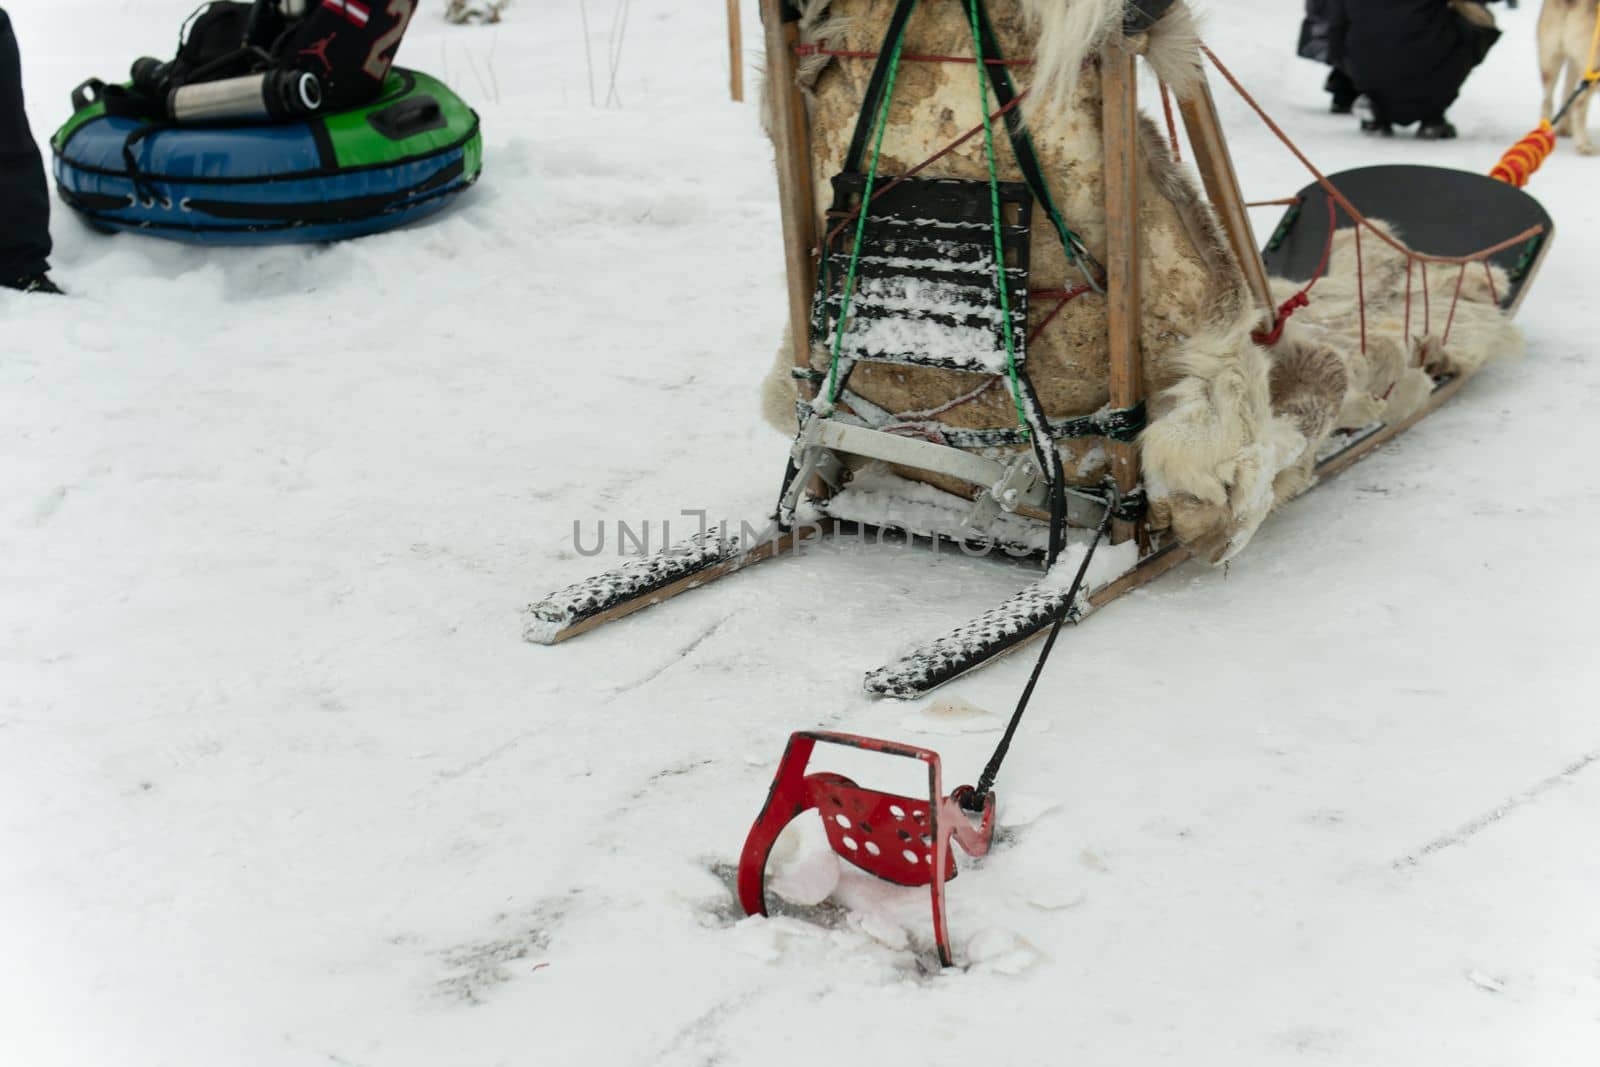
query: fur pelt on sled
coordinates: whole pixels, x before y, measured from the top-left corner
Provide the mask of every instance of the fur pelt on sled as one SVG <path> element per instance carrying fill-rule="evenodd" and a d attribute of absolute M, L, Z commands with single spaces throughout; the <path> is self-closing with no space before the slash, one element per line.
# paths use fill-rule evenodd
<path fill-rule="evenodd" d="M 1270 350 L 1251 340 L 1267 309 L 1254 306 L 1244 275 L 1191 171 L 1174 163 L 1162 133 L 1147 118 L 1140 139 L 1142 317 L 1140 339 L 1150 419 L 1140 444 L 1154 527 L 1169 530 L 1204 557 L 1218 562 L 1238 553 L 1273 507 L 1306 487 L 1317 448 L 1332 430 L 1422 402 L 1428 382 L 1416 359 L 1437 370 L 1453 359 L 1467 365 L 1506 345 L 1507 327 L 1490 301 L 1481 269 L 1465 283 L 1447 354 L 1441 345 L 1443 321 L 1420 343 L 1403 336 L 1404 261 L 1374 239 L 1367 242 L 1368 342 L 1363 354 L 1355 314 L 1354 248 L 1343 237 L 1312 303 Z M 1023 110 L 1043 169 L 1067 222 L 1102 259 L 1106 243 L 1100 75 L 1088 58 L 1104 47 L 1139 47 L 1162 77 L 1182 94 L 1199 72 L 1195 19 L 1181 2 L 1134 46 L 1120 37 L 1124 7 L 1118 0 L 987 0 L 996 34 L 1007 57 L 1033 56 L 1036 65 L 1015 70 L 1018 82 L 1032 86 Z M 883 146 L 882 174 L 902 174 L 981 122 L 978 76 L 971 64 L 906 63 L 896 84 Z M 1026 366 L 1049 418 L 1091 414 L 1108 404 L 1108 341 L 1105 301 L 1087 296 L 1069 303 L 1029 346 Z M 862 362 L 849 380 L 851 392 L 902 426 L 936 409 L 943 425 L 972 429 L 1014 428 L 1014 403 L 1004 382 L 976 392 L 984 375 Z M 869 60 L 813 55 L 804 58 L 797 75 L 808 102 L 817 216 L 828 208 L 832 178 L 841 168 L 873 65 Z M 881 44 L 893 6 L 878 0 L 802 0 L 802 37 L 837 51 L 874 52 Z M 907 26 L 906 52 L 939 55 L 971 54 L 970 27 L 959 4 L 923 4 Z M 1081 279 L 1047 225 L 1039 225 L 1030 247 L 1031 287 L 1066 290 Z M 785 342 L 768 379 L 763 406 L 773 423 L 790 432 L 795 426 L 791 347 Z M 981 137 L 970 139 L 923 174 L 985 181 L 989 170 Z M 1104 450 L 1091 439 L 1060 442 L 1066 471 L 1087 485 L 1105 476 Z M 1433 309 L 1448 308 L 1457 279 L 1430 270 Z M 1000 179 L 1022 180 L 1008 145 L 998 139 Z M 1054 300 L 1030 303 L 1030 328 L 1054 309 Z M 825 370 L 830 354 L 820 344 L 812 350 L 812 369 Z M 1400 318 L 1397 323 L 1392 259 L 1398 261 Z M 1426 334 L 1419 309 L 1411 333 Z M 935 475 L 925 479 L 959 492 Z"/>
<path fill-rule="evenodd" d="M 1407 318 L 1407 259 L 1402 253 L 1368 233 L 1362 240 L 1363 271 L 1359 273 L 1354 229 L 1336 234 L 1327 273 L 1313 286 L 1310 304 L 1293 317 L 1276 346 L 1262 350 L 1244 335 L 1220 346 L 1190 345 L 1182 357 L 1186 376 L 1154 398 L 1151 424 L 1140 439 L 1154 526 L 1168 528 L 1199 555 L 1216 563 L 1237 553 L 1272 509 L 1309 488 L 1318 451 L 1333 431 L 1401 421 L 1428 402 L 1438 375 L 1472 373 L 1492 359 L 1521 355 L 1523 338 L 1496 304 L 1510 286 L 1504 270 L 1493 268 L 1493 283 L 1482 267 L 1431 266 L 1424 288 L 1420 265 L 1412 265 L 1409 328 Z M 1274 297 L 1282 303 L 1305 284 L 1272 278 Z M 1362 345 L 1359 275 L 1365 275 L 1366 345 Z M 1404 236 L 1382 222 L 1374 224 L 1402 240 Z M 1243 345 L 1256 349 L 1262 359 L 1250 358 Z"/>

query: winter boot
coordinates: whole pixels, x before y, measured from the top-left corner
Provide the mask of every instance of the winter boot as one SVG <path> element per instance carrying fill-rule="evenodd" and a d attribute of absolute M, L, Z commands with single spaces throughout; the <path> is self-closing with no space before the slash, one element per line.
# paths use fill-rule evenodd
<path fill-rule="evenodd" d="M 1424 119 L 1417 130 L 1416 137 L 1422 140 L 1448 140 L 1455 139 L 1458 135 L 1457 129 L 1442 115 Z"/>
<path fill-rule="evenodd" d="M 41 293 L 55 295 L 64 295 L 63 291 L 52 281 L 48 274 L 40 273 L 15 279 L 0 282 L 0 288 L 12 289 L 25 293 Z"/>

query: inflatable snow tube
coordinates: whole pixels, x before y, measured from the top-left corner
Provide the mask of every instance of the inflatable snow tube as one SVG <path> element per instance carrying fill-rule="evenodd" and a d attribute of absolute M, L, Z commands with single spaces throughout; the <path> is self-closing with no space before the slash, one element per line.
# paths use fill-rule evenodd
<path fill-rule="evenodd" d="M 264 125 L 178 127 L 107 115 L 101 101 L 83 108 L 51 138 L 60 198 L 96 229 L 133 231 L 200 244 L 265 244 L 340 240 L 389 230 L 437 212 L 479 178 L 483 150 L 477 115 L 455 93 L 429 75 L 394 68 L 379 99 L 360 108 L 298 122 Z"/>

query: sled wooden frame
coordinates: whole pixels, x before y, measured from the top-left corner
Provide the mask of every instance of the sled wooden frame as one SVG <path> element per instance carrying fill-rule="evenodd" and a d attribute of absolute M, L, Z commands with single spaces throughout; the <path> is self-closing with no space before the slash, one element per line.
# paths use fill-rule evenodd
<path fill-rule="evenodd" d="M 867 673 L 864 688 L 878 696 L 916 698 L 1025 645 L 1044 632 L 1062 610 L 1074 621 L 1144 586 L 1194 557 L 1190 549 L 1174 541 L 1155 545 L 1142 521 L 1114 523 L 1113 543 L 1137 540 L 1141 558 L 1126 573 L 1093 589 L 1074 606 L 1035 582 L 989 611 L 896 662 Z M 1139 174 L 1140 170 L 1136 62 L 1142 36 L 1113 41 L 1101 54 L 1107 226 L 1106 279 L 1109 344 L 1109 406 L 1132 409 L 1144 400 L 1140 343 Z M 530 608 L 529 641 L 558 643 L 755 564 L 791 551 L 846 524 L 873 527 L 824 507 L 816 518 L 784 532 L 773 528 L 752 542 L 687 543 L 573 586 Z M 818 239 L 805 100 L 795 80 L 794 59 L 799 27 L 782 21 L 781 0 L 761 0 L 769 78 L 774 89 L 773 118 L 788 287 L 790 333 L 802 399 L 812 400 L 810 328 Z M 1229 245 L 1237 257 L 1264 326 L 1271 323 L 1273 305 L 1265 267 L 1210 89 L 1202 74 L 1197 89 L 1179 104 L 1196 166 Z M 1349 433 L 1315 467 L 1315 485 L 1338 474 L 1408 430 L 1459 392 L 1472 375 L 1459 375 L 1438 383 L 1428 401 L 1403 420 Z M 1122 493 L 1135 491 L 1142 481 L 1136 444 L 1105 440 L 1112 475 Z M 825 501 L 828 491 L 819 477 L 810 479 L 809 496 Z M 590 611 L 581 605 L 607 597 L 611 600 Z M 1507 310 L 1512 314 L 1527 288 L 1525 283 Z"/>

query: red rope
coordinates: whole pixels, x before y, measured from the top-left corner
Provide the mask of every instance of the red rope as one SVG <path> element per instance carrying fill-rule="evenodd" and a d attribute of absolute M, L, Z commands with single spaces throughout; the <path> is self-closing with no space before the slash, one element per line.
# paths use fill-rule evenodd
<path fill-rule="evenodd" d="M 1030 296 L 1043 297 L 1059 296 L 1059 303 L 1033 329 L 1026 338 L 1027 343 L 1031 344 L 1041 336 L 1045 329 L 1064 309 L 1073 300 L 1092 290 L 1087 284 L 1081 284 L 1070 289 L 1053 291 L 1049 290 L 1030 291 Z"/>
<path fill-rule="evenodd" d="M 1463 285 L 1468 264 L 1462 264 L 1460 268 L 1449 315 L 1441 342 L 1441 347 L 1447 346 L 1453 325 L 1455 314 L 1460 302 Z"/>
<path fill-rule="evenodd" d="M 1252 332 L 1252 338 L 1258 345 L 1269 347 L 1277 343 L 1281 338 L 1288 321 L 1297 311 L 1310 305 L 1310 292 L 1326 273 L 1331 257 L 1337 219 L 1334 202 L 1328 199 L 1328 234 L 1320 262 L 1311 279 L 1306 286 L 1283 303 L 1277 310 L 1273 326 L 1270 330 Z"/>
<path fill-rule="evenodd" d="M 945 444 L 944 437 L 936 425 L 926 425 L 937 417 L 976 399 L 997 383 L 1003 381 L 1003 376 L 997 375 L 990 378 L 973 390 L 935 407 L 919 411 L 901 413 L 895 417 L 901 422 L 885 427 L 885 431 L 906 436 L 920 437 Z M 1029 333 L 1026 343 L 1033 343 L 1070 302 L 1093 290 L 1087 284 L 1081 284 L 1065 290 L 1030 290 L 1030 297 L 1039 298 L 1058 297 L 1060 302 Z"/>
<path fill-rule="evenodd" d="M 1428 266 L 1427 262 L 1421 262 L 1421 275 L 1425 318 L 1424 325 L 1424 336 L 1431 334 L 1431 290 L 1428 275 Z"/>
<path fill-rule="evenodd" d="M 876 192 L 868 204 L 875 202 L 902 183 L 918 174 L 953 152 L 968 141 L 984 131 L 984 126 L 980 124 L 959 137 L 931 156 L 907 170 L 903 175 L 899 175 Z M 849 226 L 856 221 L 860 213 L 869 205 L 864 205 L 849 213 L 823 240 L 822 245 L 812 250 L 813 256 L 821 256 L 823 246 L 830 244 Z M 991 124 L 1019 106 L 1030 90 L 1024 89 L 1009 103 L 990 115 Z"/>
<path fill-rule="evenodd" d="M 1280 340 L 1289 320 L 1297 310 L 1309 306 L 1310 300 L 1308 290 L 1300 290 L 1279 306 L 1273 327 L 1269 330 L 1252 332 L 1252 338 L 1259 346 L 1270 347 Z"/>
<path fill-rule="evenodd" d="M 1489 257 L 1546 232 L 1544 225 L 1537 225 L 1494 245 L 1464 256 L 1442 256 L 1419 253 L 1373 223 L 1320 171 L 1208 46 L 1201 45 L 1202 52 L 1241 98 L 1313 176 L 1329 197 L 1330 212 L 1335 201 L 1354 221 L 1362 353 L 1369 349 L 1362 233 L 1367 229 L 1406 258 L 1407 274 L 1405 331 L 1409 341 L 1412 313 L 1412 281 L 1414 264 L 1421 264 L 1424 311 L 1424 336 L 1431 335 L 1431 287 L 1427 276 L 1430 263 L 1458 265 L 1460 269 L 1441 345 L 1447 345 L 1461 297 L 1467 265 L 1481 263 L 1489 280 L 1489 288 L 1497 306 L 1500 302 Z M 1491 176 L 1520 187 L 1553 146 L 1555 139 L 1542 129 L 1518 144 Z M 1255 339 L 1267 344 L 1281 336 L 1284 320 L 1294 309 L 1286 302 L 1272 331 Z M 1304 302 L 1292 298 L 1291 302 L 1304 307 Z"/>
<path fill-rule="evenodd" d="M 882 56 L 880 52 L 830 49 L 814 44 L 799 44 L 792 49 L 798 58 L 818 55 L 839 58 L 868 59 L 876 60 Z M 900 58 L 905 61 L 967 64 L 975 65 L 977 61 L 975 57 L 936 55 L 906 54 Z M 1033 59 L 984 59 L 985 66 L 1030 66 L 1035 63 Z"/>
<path fill-rule="evenodd" d="M 1173 160 L 1178 163 L 1182 161 L 1181 148 L 1168 85 L 1163 80 L 1160 84 L 1160 92 L 1169 138 Z"/>
<path fill-rule="evenodd" d="M 1233 74 L 1206 45 L 1202 45 L 1201 50 L 1229 84 L 1277 137 L 1314 177 L 1318 183 L 1356 223 L 1357 233 L 1365 227 L 1400 253 L 1422 262 L 1458 264 L 1483 260 L 1507 248 L 1513 247 L 1545 232 L 1544 225 L 1536 225 L 1511 238 L 1471 254 L 1460 256 L 1437 256 L 1416 252 L 1372 223 L 1315 165 Z"/>
<path fill-rule="evenodd" d="M 1363 355 L 1367 354 L 1367 328 L 1364 271 L 1364 266 L 1361 236 L 1363 227 L 1357 225 L 1355 229 L 1355 241 L 1358 272 L 1358 303 L 1360 319 L 1360 348 Z M 1426 285 L 1425 270 L 1424 265 L 1424 285 Z"/>
<path fill-rule="evenodd" d="M 1411 336 L 1411 327 L 1413 300 L 1413 288 L 1414 262 L 1408 258 L 1407 263 L 1405 316 L 1404 329 L 1404 335 L 1409 345 Z"/>

